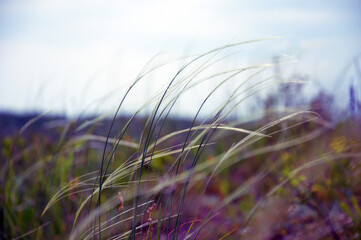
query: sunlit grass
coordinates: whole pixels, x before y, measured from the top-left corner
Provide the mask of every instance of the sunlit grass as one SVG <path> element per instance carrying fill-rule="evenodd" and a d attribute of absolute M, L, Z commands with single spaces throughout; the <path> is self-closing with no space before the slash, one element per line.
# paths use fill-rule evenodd
<path fill-rule="evenodd" d="M 251 44 L 259 40 L 223 46 L 190 59 L 169 79 L 169 83 L 160 89 L 120 126 L 118 115 L 122 115 L 122 111 L 133 88 L 153 72 L 167 64 L 152 65 L 153 58 L 144 68 L 126 92 L 106 130 L 99 133 L 97 124 L 108 118 L 100 116 L 86 121 L 68 121 L 65 126 L 56 127 L 56 142 L 40 132 L 24 136 L 43 115 L 36 117 L 23 126 L 16 135 L 5 138 L 2 142 L 2 155 L 6 160 L 1 169 L 4 180 L 4 201 L 5 237 L 27 237 L 41 239 L 238 239 L 270 239 L 275 236 L 327 238 L 339 239 L 343 235 L 356 238 L 360 232 L 360 152 L 359 135 L 351 134 L 354 124 L 333 124 L 313 110 L 299 109 L 295 106 L 283 106 L 285 111 L 270 115 L 266 114 L 271 110 L 258 105 L 258 112 L 266 113 L 260 120 L 248 122 L 234 119 L 231 114 L 255 100 L 255 96 L 271 89 L 279 93 L 285 92 L 285 87 L 303 84 L 300 80 L 278 80 L 271 74 L 273 65 L 268 63 L 212 72 L 213 67 L 231 55 L 223 54 L 227 49 L 236 52 L 245 44 Z M 180 128 L 168 127 L 174 107 L 187 92 L 205 86 L 201 84 L 213 86 L 200 103 L 191 101 L 199 107 L 193 118 L 187 121 Z M 212 98 L 228 84 L 233 84 L 230 92 L 215 104 Z M 307 209 L 307 216 L 302 212 L 290 213 L 293 208 Z M 298 227 L 306 217 L 309 230 Z M 132 129 L 137 129 L 140 134 L 133 136 L 128 133 Z M 146 118 L 144 113 L 147 109 L 153 109 Z M 292 225 L 285 224 L 292 220 Z"/>

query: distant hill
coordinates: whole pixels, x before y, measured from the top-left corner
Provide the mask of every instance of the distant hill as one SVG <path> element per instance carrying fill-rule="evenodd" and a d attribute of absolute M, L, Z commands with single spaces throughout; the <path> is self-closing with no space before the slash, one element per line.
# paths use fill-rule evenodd
<path fill-rule="evenodd" d="M 93 135 L 94 134 L 106 136 L 110 128 L 112 119 L 111 118 L 97 119 L 100 118 L 96 116 L 77 119 L 70 119 L 64 116 L 48 115 L 42 115 L 34 113 L 30 114 L 19 114 L 0 112 L 0 137 L 2 138 L 20 133 L 26 137 L 32 134 L 37 134 L 41 133 L 55 136 L 59 134 L 60 130 L 67 126 L 66 125 L 71 124 L 74 131 L 79 134 L 82 134 L 90 130 Z M 141 135 L 147 119 L 143 117 L 138 117 L 133 120 L 126 132 L 131 136 L 138 139 Z M 182 119 L 169 118 L 164 127 L 166 129 L 182 129 L 190 127 L 191 121 Z M 112 136 L 116 136 L 131 118 L 130 116 L 121 116 L 116 119 L 111 135 Z M 21 132 L 24 127 L 25 131 Z"/>

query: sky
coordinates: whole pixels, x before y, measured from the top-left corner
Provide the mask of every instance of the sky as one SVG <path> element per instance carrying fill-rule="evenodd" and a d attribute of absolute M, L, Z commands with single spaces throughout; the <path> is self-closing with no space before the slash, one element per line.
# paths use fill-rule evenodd
<path fill-rule="evenodd" d="M 222 67 L 241 65 L 242 66 L 271 62 L 276 55 L 295 62 L 281 67 L 281 74 L 285 79 L 295 73 L 307 76 L 313 86 L 333 91 L 340 85 L 340 81 L 357 81 L 356 77 L 346 76 L 345 71 L 352 71 L 352 60 L 361 54 L 361 2 L 357 0 L 226 0 L 222 1 L 208 0 L 184 0 L 180 1 L 148 0 L 131 1 L 117 0 L 102 1 L 28 0 L 1 0 L 0 5 L 0 111 L 27 112 L 35 111 L 40 112 L 50 111 L 70 115 L 76 115 L 84 112 L 91 113 L 102 113 L 114 111 L 127 88 L 150 59 L 160 53 L 170 59 L 202 53 L 226 44 L 274 36 L 278 36 L 283 38 L 248 45 L 235 51 L 241 51 L 237 56 L 221 64 L 213 71 L 221 71 Z M 153 93 L 167 82 L 183 63 L 179 62 L 151 76 L 147 81 L 135 89 L 123 111 L 130 112 L 134 111 Z M 202 99 L 201 92 L 205 93 L 211 89 L 205 87 L 197 92 L 200 96 L 192 102 L 185 100 L 176 109 L 178 114 L 190 114 L 191 104 Z"/>

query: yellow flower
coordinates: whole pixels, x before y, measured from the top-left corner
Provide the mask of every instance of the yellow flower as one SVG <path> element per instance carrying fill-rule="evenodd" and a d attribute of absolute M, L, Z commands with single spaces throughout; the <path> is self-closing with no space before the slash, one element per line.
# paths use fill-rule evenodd
<path fill-rule="evenodd" d="M 332 140 L 330 144 L 331 149 L 333 149 L 336 153 L 340 153 L 344 151 L 346 147 L 347 142 L 346 137 L 342 136 L 338 137 L 337 137 Z"/>

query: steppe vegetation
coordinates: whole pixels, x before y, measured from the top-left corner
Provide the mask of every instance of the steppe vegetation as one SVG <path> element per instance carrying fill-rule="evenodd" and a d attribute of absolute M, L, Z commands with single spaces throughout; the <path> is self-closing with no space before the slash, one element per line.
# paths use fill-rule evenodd
<path fill-rule="evenodd" d="M 97 116 L 75 119 L 37 115 L 24 119 L 2 115 L 1 126 L 1 233 L 3 239 L 361 239 L 361 165 L 360 102 L 350 96 L 350 108 L 340 109 L 332 104 L 333 95 L 321 92 L 310 100 L 302 99 L 304 79 L 298 76 L 282 81 L 272 74 L 273 64 L 261 64 L 212 72 L 212 67 L 228 56 L 227 51 L 236 52 L 243 43 L 224 46 L 188 60 L 169 80 L 167 84 L 132 115 L 123 114 L 122 110 L 133 87 L 158 68 L 165 68 L 167 64 L 147 65 L 127 91 L 112 119 Z M 180 119 L 172 116 L 173 107 L 187 91 L 209 82 L 216 82 L 213 89 L 204 97 L 192 119 Z M 232 91 L 210 110 L 203 111 L 209 100 L 232 80 Z M 248 110 L 248 114 L 258 113 L 257 117 L 240 116 L 237 112 L 240 107 L 251 102 L 254 108 Z M 150 108 L 150 115 L 141 112 Z"/>

